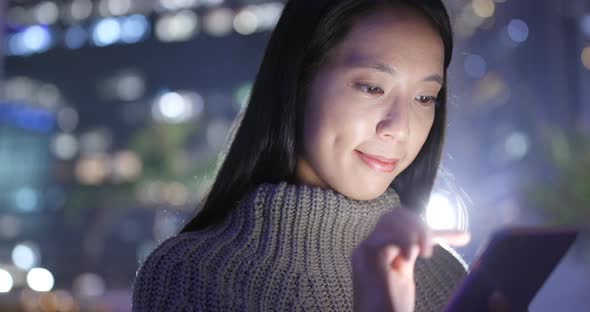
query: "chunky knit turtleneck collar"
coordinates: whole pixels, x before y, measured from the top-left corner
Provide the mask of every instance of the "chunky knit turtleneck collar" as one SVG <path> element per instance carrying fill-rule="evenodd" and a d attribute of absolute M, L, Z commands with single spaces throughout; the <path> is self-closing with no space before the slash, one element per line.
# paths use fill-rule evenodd
<path fill-rule="evenodd" d="M 291 212 L 295 214 L 304 214 L 313 213 L 313 209 L 323 209 L 327 215 L 337 218 L 359 218 L 379 215 L 400 205 L 399 196 L 393 188 L 389 188 L 381 195 L 375 199 L 367 200 L 357 200 L 349 198 L 342 194 L 330 189 L 300 184 L 291 184 L 286 182 L 282 182 L 277 184 L 262 184 L 255 188 L 255 190 L 245 197 L 247 201 L 250 200 L 255 200 L 258 205 L 269 208 L 272 210 L 281 210 L 275 205 L 286 204 L 296 204 L 298 209 Z"/>
<path fill-rule="evenodd" d="M 240 202 L 237 208 L 238 212 L 254 213 L 258 222 L 264 222 L 263 229 L 269 232 L 274 232 L 281 228 L 292 232 L 303 233 L 308 237 L 308 243 L 316 242 L 327 245 L 344 247 L 341 251 L 347 253 L 372 231 L 379 217 L 388 211 L 400 206 L 399 196 L 393 188 L 388 188 L 385 193 L 372 200 L 359 200 L 351 199 L 331 189 L 326 189 L 314 186 L 283 182 L 276 184 L 264 184 L 260 185 Z"/>

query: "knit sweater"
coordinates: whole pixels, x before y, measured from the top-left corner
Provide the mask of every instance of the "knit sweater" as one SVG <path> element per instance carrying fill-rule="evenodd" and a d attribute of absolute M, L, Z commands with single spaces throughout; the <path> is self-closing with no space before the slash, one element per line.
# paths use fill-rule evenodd
<path fill-rule="evenodd" d="M 332 190 L 283 182 L 278 184 L 263 184 L 243 198 L 222 224 L 197 231 L 178 234 L 166 240 L 153 251 L 141 266 L 134 283 L 133 311 L 352 311 L 352 278 L 351 255 L 354 247 L 368 236 L 382 214 L 400 207 L 399 197 L 391 188 L 378 198 L 366 201 L 352 200 Z M 435 245 L 433 256 L 427 259 L 418 258 L 415 267 L 416 293 L 416 311 L 442 311 L 455 286 L 466 273 L 467 266 L 451 248 Z"/>

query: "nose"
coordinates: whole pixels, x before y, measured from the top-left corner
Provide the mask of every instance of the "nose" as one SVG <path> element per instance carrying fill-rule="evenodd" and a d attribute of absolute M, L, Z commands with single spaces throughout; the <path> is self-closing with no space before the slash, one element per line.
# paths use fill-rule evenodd
<path fill-rule="evenodd" d="M 383 116 L 377 125 L 376 131 L 378 136 L 387 140 L 393 140 L 402 142 L 407 140 L 410 134 L 410 114 L 408 104 L 403 101 L 396 101 Z"/>

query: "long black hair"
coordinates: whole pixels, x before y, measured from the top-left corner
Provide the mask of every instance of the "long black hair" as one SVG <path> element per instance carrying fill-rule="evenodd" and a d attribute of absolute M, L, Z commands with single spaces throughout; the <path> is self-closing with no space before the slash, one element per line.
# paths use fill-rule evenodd
<path fill-rule="evenodd" d="M 241 118 L 241 123 L 235 134 L 210 190 L 197 214 L 184 227 L 181 232 L 195 231 L 221 222 L 236 205 L 240 199 L 258 185 L 263 183 L 294 182 L 296 159 L 302 144 L 302 112 L 310 82 L 331 52 L 347 35 L 357 19 L 385 6 L 405 5 L 416 9 L 431 21 L 432 26 L 439 32 L 444 46 L 444 84 L 438 94 L 433 125 L 426 141 L 413 163 L 394 179 L 391 186 L 397 191 L 403 204 L 414 211 L 421 212 L 429 196 L 435 179 L 441 156 L 445 130 L 447 93 L 446 89 L 447 69 L 451 60 L 453 46 L 451 28 L 448 14 L 441 0 L 290 0 L 286 4 L 270 39 L 253 86 L 249 102 Z"/>

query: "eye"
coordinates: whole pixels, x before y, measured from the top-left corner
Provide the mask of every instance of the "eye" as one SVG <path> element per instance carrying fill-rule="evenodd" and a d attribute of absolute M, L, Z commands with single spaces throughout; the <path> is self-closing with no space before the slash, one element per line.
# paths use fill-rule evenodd
<path fill-rule="evenodd" d="M 437 97 L 435 96 L 418 96 L 414 99 L 416 100 L 421 104 L 427 106 L 436 103 L 437 99 Z"/>
<path fill-rule="evenodd" d="M 384 90 L 381 87 L 367 84 L 361 83 L 357 83 L 356 82 L 355 87 L 363 92 L 368 94 L 371 95 L 379 95 L 384 94 Z"/>

